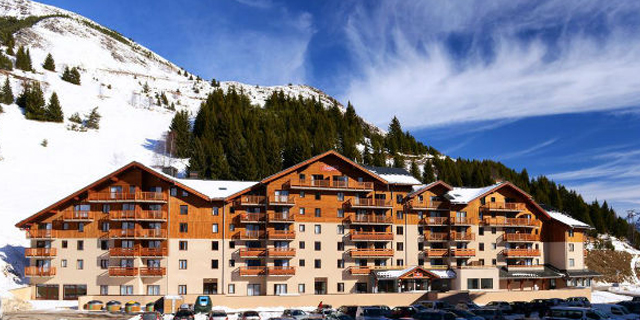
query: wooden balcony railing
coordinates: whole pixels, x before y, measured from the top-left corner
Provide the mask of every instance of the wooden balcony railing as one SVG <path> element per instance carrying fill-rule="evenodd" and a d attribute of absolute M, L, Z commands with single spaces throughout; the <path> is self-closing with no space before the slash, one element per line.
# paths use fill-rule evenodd
<path fill-rule="evenodd" d="M 448 207 L 449 203 L 444 201 L 436 201 L 426 200 L 426 199 L 421 202 L 417 199 L 413 200 L 411 200 L 408 204 L 411 209 L 416 210 L 438 210 L 442 209 L 444 210 L 448 209 Z"/>
<path fill-rule="evenodd" d="M 113 210 L 109 212 L 109 218 L 112 220 L 135 220 L 136 218 L 136 210 Z"/>
<path fill-rule="evenodd" d="M 348 268 L 351 275 L 369 275 L 371 271 L 371 268 L 367 266 L 352 266 Z"/>
<path fill-rule="evenodd" d="M 32 239 L 48 239 L 53 238 L 54 234 L 54 230 L 48 229 L 35 229 L 33 230 L 27 230 L 27 238 Z"/>
<path fill-rule="evenodd" d="M 355 198 L 347 200 L 347 206 L 355 208 L 392 208 L 392 202 L 388 200 L 384 199 L 366 198 Z"/>
<path fill-rule="evenodd" d="M 544 269 L 544 265 L 540 264 L 508 264 L 507 267 L 508 271 L 509 269 L 514 270 L 527 270 L 525 269 L 534 270 L 542 270 Z"/>
<path fill-rule="evenodd" d="M 94 218 L 90 211 L 89 211 L 66 210 L 62 212 L 62 219 L 65 221 L 90 221 Z"/>
<path fill-rule="evenodd" d="M 295 275 L 295 267 L 291 266 L 271 266 L 267 267 L 267 274 L 270 276 L 291 276 Z"/>
<path fill-rule="evenodd" d="M 240 221 L 243 222 L 248 223 L 265 222 L 266 220 L 266 214 L 264 213 L 247 213 L 245 212 L 240 214 Z"/>
<path fill-rule="evenodd" d="M 141 277 L 161 277 L 166 275 L 166 268 L 164 267 L 140 267 L 139 272 Z"/>
<path fill-rule="evenodd" d="M 265 237 L 266 233 L 263 231 L 248 231 L 244 230 L 246 231 L 241 231 L 235 234 L 234 237 L 241 240 L 250 240 L 261 239 Z"/>
<path fill-rule="evenodd" d="M 113 210 L 109 212 L 109 218 L 112 220 L 121 220 L 158 221 L 167 221 L 167 212 L 162 210 L 143 210 L 137 209 L 135 210 Z"/>
<path fill-rule="evenodd" d="M 426 256 L 429 257 L 443 257 L 448 255 L 449 251 L 448 249 L 440 248 L 430 248 L 432 249 L 427 249 L 424 251 Z"/>
<path fill-rule="evenodd" d="M 420 222 L 420 223 L 430 225 L 447 225 L 449 222 L 449 217 L 424 217 Z"/>
<path fill-rule="evenodd" d="M 242 276 L 258 276 L 265 275 L 266 273 L 266 267 L 264 266 L 241 266 L 243 267 L 239 267 L 239 275 Z"/>
<path fill-rule="evenodd" d="M 116 277 L 130 277 L 137 276 L 139 271 L 137 267 L 109 267 L 108 272 L 109 276 Z"/>
<path fill-rule="evenodd" d="M 388 216 L 368 214 L 366 215 L 354 215 L 350 216 L 349 220 L 353 223 L 362 224 L 391 224 L 393 219 L 389 216 Z"/>
<path fill-rule="evenodd" d="M 505 233 L 502 238 L 506 241 L 510 241 L 515 242 L 520 241 L 529 242 L 536 241 L 540 241 L 540 235 L 535 234 L 523 233 Z"/>
<path fill-rule="evenodd" d="M 373 190 L 373 182 L 369 182 L 345 181 L 316 180 L 306 179 L 291 179 L 288 183 L 290 187 L 294 188 L 321 189 L 337 189 L 360 190 Z"/>
<path fill-rule="evenodd" d="M 474 233 L 464 232 L 457 232 L 453 231 L 450 235 L 450 240 L 455 241 L 471 241 L 475 240 L 475 235 Z"/>
<path fill-rule="evenodd" d="M 291 195 L 273 195 L 269 197 L 269 204 L 273 206 L 279 205 L 280 206 L 291 206 L 295 205 L 295 197 Z"/>
<path fill-rule="evenodd" d="M 89 192 L 88 197 L 88 201 L 93 202 L 159 202 L 166 202 L 168 198 L 167 194 L 163 192 L 143 192 L 127 193 L 123 192 L 119 193 L 115 192 L 114 193 L 108 192 Z"/>
<path fill-rule="evenodd" d="M 295 239 L 296 235 L 295 231 L 285 230 L 269 230 L 267 236 L 268 239 L 279 240 L 291 240 Z"/>
<path fill-rule="evenodd" d="M 504 251 L 503 249 L 503 254 L 508 257 L 533 257 L 540 256 L 541 254 L 539 249 L 505 249 Z"/>
<path fill-rule="evenodd" d="M 483 219 L 483 224 L 493 226 L 499 226 L 516 227 L 520 226 L 525 227 L 540 227 L 541 223 L 539 220 L 524 218 L 515 218 L 497 217 L 491 218 L 493 217 L 487 217 Z"/>
<path fill-rule="evenodd" d="M 110 229 L 109 232 L 109 237 L 112 238 L 135 238 L 136 236 L 136 229 Z"/>
<path fill-rule="evenodd" d="M 236 205 L 243 206 L 257 206 L 264 205 L 265 203 L 265 196 L 253 195 L 243 195 L 237 200 L 236 201 Z"/>
<path fill-rule="evenodd" d="M 287 213 L 278 212 L 269 214 L 268 218 L 269 222 L 275 222 L 290 223 L 295 222 L 295 214 L 291 213 Z"/>
<path fill-rule="evenodd" d="M 450 217 L 450 219 L 449 220 L 452 225 L 472 225 L 476 223 L 476 219 L 475 218 L 467 217 Z"/>
<path fill-rule="evenodd" d="M 115 247 L 109 249 L 109 255 L 112 257 L 126 257 L 137 256 L 141 253 L 140 252 L 137 248 L 129 248 Z"/>
<path fill-rule="evenodd" d="M 168 251 L 166 247 L 154 248 L 147 248 L 143 247 L 141 248 L 140 249 L 140 256 L 145 257 L 153 257 L 164 256 L 168 256 Z"/>
<path fill-rule="evenodd" d="M 266 248 L 240 248 L 238 252 L 239 256 L 242 257 L 260 257 L 265 255 L 266 253 Z"/>
<path fill-rule="evenodd" d="M 267 251 L 267 255 L 271 257 L 292 257 L 296 255 L 296 251 L 295 248 L 269 248 Z"/>
<path fill-rule="evenodd" d="M 25 256 L 28 257 L 53 257 L 57 255 L 57 249 L 55 248 L 26 248 L 25 251 Z"/>
<path fill-rule="evenodd" d="M 29 267 L 25 267 L 25 276 L 30 277 L 48 277 L 55 276 L 56 274 L 56 267 L 45 267 L 31 266 L 27 266 Z"/>
<path fill-rule="evenodd" d="M 451 249 L 450 251 L 450 255 L 456 257 L 470 257 L 475 256 L 476 252 L 475 249 Z"/>
<path fill-rule="evenodd" d="M 519 203 L 499 202 L 491 202 L 487 203 L 484 203 L 486 204 L 480 206 L 481 209 L 488 211 L 521 211 L 526 209 L 526 205 L 523 203 Z"/>
<path fill-rule="evenodd" d="M 393 236 L 394 236 L 392 232 L 387 232 L 365 231 L 359 231 L 355 230 L 350 232 L 350 239 L 353 241 L 389 241 L 393 240 Z"/>
<path fill-rule="evenodd" d="M 167 238 L 167 230 L 163 229 L 110 229 L 109 232 L 109 238 L 138 238 L 142 239 L 149 238 Z"/>
<path fill-rule="evenodd" d="M 381 248 L 372 248 L 370 249 L 353 249 L 349 251 L 352 258 L 353 257 L 392 257 L 394 253 L 393 249 Z"/>
<path fill-rule="evenodd" d="M 426 232 L 424 235 L 424 239 L 428 241 L 448 241 L 449 239 L 449 233 L 441 232 Z"/>

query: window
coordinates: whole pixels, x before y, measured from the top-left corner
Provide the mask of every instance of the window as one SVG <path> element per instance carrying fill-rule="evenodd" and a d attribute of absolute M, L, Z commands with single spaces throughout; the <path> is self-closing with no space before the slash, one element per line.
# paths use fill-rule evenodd
<path fill-rule="evenodd" d="M 317 251 L 321 251 L 321 242 L 317 241 L 315 242 L 314 243 L 314 250 Z"/>
<path fill-rule="evenodd" d="M 315 259 L 314 262 L 314 266 L 316 269 L 320 269 L 321 267 L 321 260 L 319 259 Z"/>
<path fill-rule="evenodd" d="M 275 295 L 283 295 L 287 294 L 287 285 L 285 284 L 274 284 L 274 291 Z"/>
<path fill-rule="evenodd" d="M 218 251 L 219 249 L 219 245 L 218 241 L 212 241 L 212 249 L 210 250 L 214 251 Z"/>
<path fill-rule="evenodd" d="M 574 267 L 575 265 L 575 260 L 574 258 L 570 258 L 569 261 L 569 265 L 570 267 Z"/>
<path fill-rule="evenodd" d="M 186 205 L 180 205 L 180 214 L 183 215 L 187 215 L 188 213 L 188 206 Z"/>
<path fill-rule="evenodd" d="M 229 224 L 229 231 L 234 231 L 235 229 L 235 225 L 233 224 Z"/>
<path fill-rule="evenodd" d="M 177 188 L 173 187 L 170 190 L 170 195 L 174 197 L 178 196 L 177 195 Z"/>
<path fill-rule="evenodd" d="M 403 200 L 403 195 L 399 194 L 397 195 L 396 196 L 396 202 L 399 204 L 401 204 Z"/>
<path fill-rule="evenodd" d="M 491 229 L 491 233 L 494 234 L 496 234 L 497 230 L 495 227 L 492 227 Z"/>
<path fill-rule="evenodd" d="M 344 260 L 342 259 L 338 259 L 337 262 L 337 268 L 344 268 Z"/>
<path fill-rule="evenodd" d="M 229 261 L 229 267 L 235 267 L 235 260 L 231 259 Z"/>
<path fill-rule="evenodd" d="M 180 259 L 179 262 L 179 269 L 183 270 L 187 269 L 187 260 L 183 259 Z"/>
<path fill-rule="evenodd" d="M 396 264 L 398 266 L 404 266 L 404 260 L 402 259 L 397 259 Z"/>
<path fill-rule="evenodd" d="M 568 246 L 569 252 L 574 252 L 575 250 L 575 244 L 571 243 L 569 243 Z"/>
<path fill-rule="evenodd" d="M 568 236 L 571 237 L 575 236 L 574 235 L 574 230 L 572 229 L 571 228 L 568 232 Z"/>
<path fill-rule="evenodd" d="M 315 196 L 315 200 L 321 200 L 321 194 L 320 192 L 316 192 Z"/>
<path fill-rule="evenodd" d="M 497 244 L 496 243 L 492 243 L 492 250 L 496 250 L 497 248 Z"/>
<path fill-rule="evenodd" d="M 338 283 L 337 284 L 337 291 L 340 292 L 344 292 L 344 283 L 340 282 Z"/>
<path fill-rule="evenodd" d="M 110 294 L 107 292 L 109 292 L 108 287 L 107 285 L 100 285 L 100 295 L 106 295 Z"/>
<path fill-rule="evenodd" d="M 68 247 L 68 243 L 67 240 L 63 240 L 61 244 L 62 249 L 63 248 L 67 248 Z"/>
<path fill-rule="evenodd" d="M 344 218 L 344 210 L 342 209 L 338 209 L 337 212 L 337 217 L 340 218 Z"/>
<path fill-rule="evenodd" d="M 100 268 L 104 270 L 104 269 L 108 269 L 109 264 L 109 260 L 107 259 L 101 259 L 100 262 Z"/>
<path fill-rule="evenodd" d="M 148 285 L 147 288 L 147 295 L 159 295 L 160 293 L 160 286 L 158 285 Z"/>
<path fill-rule="evenodd" d="M 84 263 L 83 259 L 78 259 L 77 262 L 77 269 L 79 270 L 83 270 L 84 268 Z"/>
<path fill-rule="evenodd" d="M 480 243 L 478 244 L 479 248 L 478 247 L 479 251 L 484 251 L 484 243 Z"/>
<path fill-rule="evenodd" d="M 121 285 L 120 288 L 120 295 L 133 295 L 133 286 L 131 285 Z"/>
<path fill-rule="evenodd" d="M 61 262 L 61 266 L 62 268 L 66 268 L 67 266 L 67 261 L 66 259 L 62 259 Z"/>
<path fill-rule="evenodd" d="M 344 229 L 344 225 L 337 225 L 337 234 L 342 235 L 345 233 Z"/>
<path fill-rule="evenodd" d="M 321 217 L 321 209 L 319 208 L 315 208 L 315 217 Z"/>
<path fill-rule="evenodd" d="M 188 231 L 188 223 L 180 223 L 179 226 L 179 232 L 183 233 L 187 233 Z"/>
<path fill-rule="evenodd" d="M 305 249 L 305 241 L 299 241 L 299 249 Z"/>
<path fill-rule="evenodd" d="M 397 251 L 404 251 L 404 246 L 403 242 L 398 242 L 396 243 Z"/>
<path fill-rule="evenodd" d="M 337 195 L 337 200 L 340 201 L 344 201 L 344 193 L 342 192 L 338 192 Z"/>
<path fill-rule="evenodd" d="M 344 251 L 344 242 L 337 242 L 337 250 L 340 251 Z"/>
<path fill-rule="evenodd" d="M 230 249 L 234 249 L 235 247 L 235 241 L 229 241 L 229 247 Z"/>
<path fill-rule="evenodd" d="M 80 222 L 79 224 L 78 222 L 78 232 L 84 232 L 84 223 Z"/>
<path fill-rule="evenodd" d="M 218 233 L 218 225 L 219 224 L 216 223 L 212 224 L 212 233 Z"/>
<path fill-rule="evenodd" d="M 321 225 L 315 225 L 314 228 L 314 233 L 317 234 L 321 234 Z"/>
<path fill-rule="evenodd" d="M 187 285 L 178 285 L 178 294 L 181 295 L 186 295 L 187 293 Z"/>
<path fill-rule="evenodd" d="M 248 284 L 247 287 L 247 295 L 250 296 L 257 296 L 261 294 L 260 284 Z"/>
<path fill-rule="evenodd" d="M 481 284 L 480 288 L 483 289 L 493 289 L 493 279 L 491 278 L 482 278 L 481 280 Z"/>
<path fill-rule="evenodd" d="M 219 208 L 217 207 L 213 207 L 212 210 L 212 215 L 214 216 L 218 216 L 219 214 Z"/>
<path fill-rule="evenodd" d="M 304 191 L 300 191 L 299 196 L 300 198 L 304 198 L 305 196 L 305 192 Z"/>
<path fill-rule="evenodd" d="M 100 249 L 103 250 L 108 250 L 109 248 L 109 241 L 107 240 L 100 240 Z"/>
<path fill-rule="evenodd" d="M 478 233 L 480 236 L 484 235 L 484 229 L 483 227 L 479 227 L 478 232 Z"/>
<path fill-rule="evenodd" d="M 305 226 L 304 224 L 300 224 L 299 227 L 299 232 L 305 232 Z"/>
<path fill-rule="evenodd" d="M 485 260 L 483 259 L 479 259 L 479 264 L 482 266 L 486 265 L 485 264 Z"/>
<path fill-rule="evenodd" d="M 87 291 L 87 286 L 78 284 L 77 285 L 73 284 L 74 285 L 63 285 L 63 299 L 66 300 L 74 300 L 81 296 L 82 296 L 86 295 Z"/>
<path fill-rule="evenodd" d="M 305 284 L 298 284 L 298 293 L 305 293 Z"/>
<path fill-rule="evenodd" d="M 423 259 L 418 259 L 418 264 L 419 266 L 423 266 L 425 262 L 425 260 Z"/>
<path fill-rule="evenodd" d="M 211 268 L 214 269 L 218 269 L 219 264 L 217 259 L 213 259 L 212 261 L 211 259 Z"/>
<path fill-rule="evenodd" d="M 403 232 L 404 230 L 402 226 L 398 226 L 397 225 L 396 230 L 397 235 L 403 235 Z"/>
<path fill-rule="evenodd" d="M 102 211 L 103 213 L 107 213 L 107 215 L 110 211 L 110 205 L 108 204 L 103 204 L 102 207 Z"/>
<path fill-rule="evenodd" d="M 497 263 L 497 259 L 492 259 L 492 265 L 494 265 L 494 267 Z"/>
<path fill-rule="evenodd" d="M 77 250 L 81 251 L 84 250 L 84 241 L 82 240 L 78 240 L 77 243 Z"/>
<path fill-rule="evenodd" d="M 400 220 L 402 220 L 404 218 L 403 215 L 403 211 L 397 211 L 396 214 L 396 218 Z"/>
<path fill-rule="evenodd" d="M 424 242 L 420 241 L 419 243 L 418 241 L 418 251 L 423 251 L 424 249 Z"/>
<path fill-rule="evenodd" d="M 467 289 L 471 290 L 475 289 L 479 289 L 479 279 L 475 278 L 471 278 L 467 279 Z"/>
<path fill-rule="evenodd" d="M 188 250 L 188 242 L 186 241 L 179 241 L 179 250 L 184 251 Z"/>
<path fill-rule="evenodd" d="M 188 197 L 188 195 L 189 195 L 187 191 L 183 190 L 182 191 L 182 197 Z"/>
<path fill-rule="evenodd" d="M 305 267 L 306 265 L 305 261 L 304 259 L 300 259 L 298 264 L 300 268 L 301 267 Z"/>
<path fill-rule="evenodd" d="M 63 230 L 69 230 L 69 223 L 65 223 L 67 222 L 63 223 Z"/>

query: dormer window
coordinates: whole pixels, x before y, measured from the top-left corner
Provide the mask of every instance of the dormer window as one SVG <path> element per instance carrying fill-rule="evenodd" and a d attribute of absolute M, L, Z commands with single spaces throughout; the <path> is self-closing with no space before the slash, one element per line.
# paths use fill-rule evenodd
<path fill-rule="evenodd" d="M 569 229 L 568 234 L 569 237 L 574 237 L 574 231 L 573 229 Z"/>

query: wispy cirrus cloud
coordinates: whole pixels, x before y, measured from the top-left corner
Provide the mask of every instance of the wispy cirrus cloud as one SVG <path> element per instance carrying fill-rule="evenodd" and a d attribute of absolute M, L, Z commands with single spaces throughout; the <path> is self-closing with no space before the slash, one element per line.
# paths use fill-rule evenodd
<path fill-rule="evenodd" d="M 640 37 L 633 31 L 639 24 L 640 2 L 580 1 L 542 1 L 538 2 L 498 1 L 447 2 L 437 1 L 403 1 L 399 2 L 380 2 L 373 8 L 363 5 L 349 14 L 345 28 L 357 73 L 349 82 L 344 97 L 352 101 L 360 113 L 376 124 L 384 124 L 395 114 L 408 127 L 442 126 L 451 123 L 528 117 L 532 116 L 604 110 L 614 110 L 640 104 L 640 77 Z"/>
<path fill-rule="evenodd" d="M 525 156 L 529 156 L 539 151 L 541 151 L 545 148 L 556 142 L 559 138 L 552 138 L 554 139 L 549 139 L 538 144 L 532 146 L 525 149 L 516 151 L 501 155 L 496 156 L 497 159 L 502 160 L 517 158 Z"/>

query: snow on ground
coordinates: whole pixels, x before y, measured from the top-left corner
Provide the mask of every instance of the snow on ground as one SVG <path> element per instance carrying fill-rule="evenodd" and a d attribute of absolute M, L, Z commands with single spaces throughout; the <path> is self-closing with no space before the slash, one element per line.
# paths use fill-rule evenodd
<path fill-rule="evenodd" d="M 633 298 L 630 296 L 618 294 L 611 292 L 605 291 L 595 290 L 592 292 L 591 299 L 591 303 L 615 303 L 617 302 L 630 300 Z"/>
<path fill-rule="evenodd" d="M 60 300 L 30 300 L 29 302 L 32 306 L 34 310 L 54 310 L 74 308 L 77 309 L 78 305 L 78 301 Z"/>

